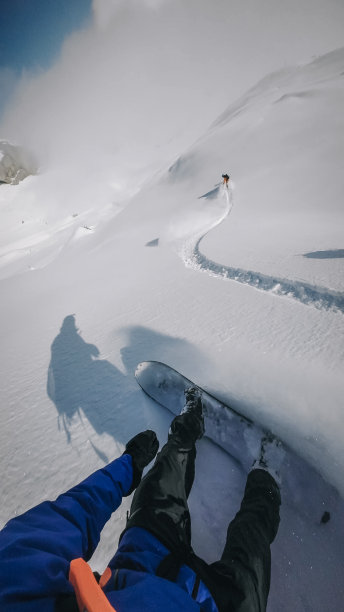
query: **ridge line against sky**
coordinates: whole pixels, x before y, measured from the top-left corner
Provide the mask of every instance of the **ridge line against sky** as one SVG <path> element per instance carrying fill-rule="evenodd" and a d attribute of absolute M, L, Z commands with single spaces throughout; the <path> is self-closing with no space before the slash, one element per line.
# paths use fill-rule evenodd
<path fill-rule="evenodd" d="M 308 62 L 343 45 L 344 6 L 333 0 L 269 0 L 224 0 L 51 0 L 0 0 L 0 6 L 6 9 L 0 15 L 1 24 L 7 33 L 0 43 L 0 139 L 28 147 L 37 157 L 40 167 L 55 167 L 64 164 L 63 177 L 71 168 L 76 182 L 79 168 L 84 172 L 85 166 L 100 165 L 103 181 L 105 162 L 115 172 L 120 191 L 134 170 L 145 175 L 170 162 L 201 135 L 224 110 L 257 82 L 272 72 Z M 18 37 L 17 13 L 24 7 L 58 7 L 74 5 L 71 18 L 70 8 L 60 11 L 65 30 L 57 28 L 60 36 L 51 65 L 47 68 L 35 61 L 38 72 L 24 66 L 24 73 L 18 75 L 4 52 L 8 47 L 14 63 L 21 57 L 23 42 L 31 40 L 33 57 L 40 45 L 42 55 L 45 41 L 36 40 L 33 24 L 20 13 L 20 24 L 28 29 L 27 36 Z M 7 17 L 17 33 L 15 39 L 4 26 Z M 1 107 L 1 93 L 10 103 Z M 45 33 L 58 26 L 51 21 Z M 88 11 L 76 15 L 81 5 Z"/>

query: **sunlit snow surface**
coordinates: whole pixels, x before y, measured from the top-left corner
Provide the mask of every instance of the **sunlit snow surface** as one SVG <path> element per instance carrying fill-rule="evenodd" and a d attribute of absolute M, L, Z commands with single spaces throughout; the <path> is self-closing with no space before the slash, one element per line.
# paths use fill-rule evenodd
<path fill-rule="evenodd" d="M 269 611 L 341 610 L 344 598 L 342 574 L 344 541 L 343 504 L 336 490 L 344 496 L 343 349 L 344 259 L 338 255 L 344 248 L 342 197 L 344 190 L 343 160 L 344 51 L 336 51 L 305 66 L 270 75 L 228 109 L 198 141 L 168 168 L 150 178 L 135 196 L 135 185 L 126 202 L 117 200 L 116 176 L 87 177 L 79 192 L 71 182 L 61 185 L 61 173 L 52 168 L 15 186 L 0 185 L 1 218 L 0 239 L 2 377 L 2 406 L 0 415 L 2 482 L 1 524 L 44 498 L 52 498 L 119 454 L 130 437 L 144 428 L 156 429 L 161 443 L 165 442 L 171 415 L 143 395 L 133 376 L 138 362 L 153 359 L 168 363 L 233 407 L 278 435 L 310 465 L 297 513 L 284 496 L 296 475 L 291 467 L 283 499 L 281 527 L 272 551 L 272 580 Z M 238 508 L 245 483 L 245 468 L 206 439 L 199 441 L 195 485 L 190 498 L 195 551 L 211 562 L 220 556 L 227 525 Z M 92 564 L 102 570 L 114 550 L 131 500 L 126 499 L 107 527 Z M 331 495 L 323 499 L 312 470 L 318 471 L 331 488 Z M 230 172 L 232 179 L 228 191 L 219 183 L 223 172 Z M 320 523 L 324 511 L 332 514 L 329 523 Z"/>

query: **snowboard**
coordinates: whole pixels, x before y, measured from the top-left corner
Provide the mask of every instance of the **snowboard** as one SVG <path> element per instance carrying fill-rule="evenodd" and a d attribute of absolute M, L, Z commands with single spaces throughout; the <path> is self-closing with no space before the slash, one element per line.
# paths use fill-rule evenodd
<path fill-rule="evenodd" d="M 250 470 L 254 462 L 259 456 L 262 438 L 273 433 L 218 399 L 171 367 L 163 363 L 155 361 L 146 361 L 138 364 L 135 374 L 136 380 L 145 393 L 152 399 L 175 415 L 181 414 L 185 403 L 184 390 L 192 386 L 197 387 L 202 392 L 205 426 L 205 436 L 220 447 L 240 464 L 246 473 Z M 281 470 L 283 503 L 301 512 L 305 519 L 319 524 L 323 515 L 324 511 L 333 511 L 341 501 L 337 492 L 332 485 L 325 481 L 318 471 L 304 459 L 297 454 L 282 441 L 286 454 Z"/>
<path fill-rule="evenodd" d="M 180 414 L 185 404 L 184 390 L 190 387 L 196 387 L 201 391 L 205 426 L 205 435 L 248 469 L 259 454 L 262 437 L 266 435 L 267 431 L 257 425 L 252 421 L 215 397 L 174 369 L 163 363 L 155 361 L 148 361 L 138 364 L 135 375 L 137 381 L 145 393 L 159 404 L 175 415 Z"/>

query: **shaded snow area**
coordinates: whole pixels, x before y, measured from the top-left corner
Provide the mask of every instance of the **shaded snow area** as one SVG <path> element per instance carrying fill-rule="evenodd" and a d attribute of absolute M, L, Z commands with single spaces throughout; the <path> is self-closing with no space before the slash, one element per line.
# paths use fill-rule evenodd
<path fill-rule="evenodd" d="M 344 488 L 343 350 L 344 314 L 343 157 L 344 49 L 269 75 L 224 111 L 190 148 L 180 151 L 179 157 L 157 171 L 148 169 L 139 187 L 131 183 L 121 198 L 115 168 L 107 178 L 85 174 L 77 198 L 68 193 L 70 176 L 61 186 L 61 173 L 53 166 L 15 186 L 0 185 L 1 373 L 1 524 L 42 500 L 54 497 L 121 453 L 128 439 L 145 428 L 155 429 L 163 445 L 172 415 L 143 394 L 133 375 L 138 363 L 149 359 L 165 362 L 286 442 L 290 459 L 283 472 L 281 526 L 272 548 L 272 577 L 268 611 L 288 612 L 343 610 Z M 206 438 L 199 442 L 195 484 L 190 498 L 194 550 L 209 562 L 219 558 L 228 525 L 240 505 L 248 468 Z M 116 547 L 131 500 L 127 498 L 105 528 L 100 545 L 92 560 L 92 568 L 102 571 Z M 232 175 L 228 187 L 221 183 L 222 172 Z M 321 521 L 325 511 L 331 515 L 327 523 Z"/>

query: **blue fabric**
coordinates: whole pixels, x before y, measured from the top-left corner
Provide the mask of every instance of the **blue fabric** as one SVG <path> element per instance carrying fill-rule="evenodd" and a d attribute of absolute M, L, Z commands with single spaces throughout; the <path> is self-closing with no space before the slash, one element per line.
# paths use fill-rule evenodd
<path fill-rule="evenodd" d="M 118 550 L 108 566 L 114 571 L 118 570 L 116 576 L 116 590 L 114 591 L 115 578 L 109 580 L 104 590 L 109 600 L 116 609 L 121 611 L 148 610 L 158 610 L 166 612 L 187 611 L 217 612 L 217 607 L 208 589 L 201 580 L 198 590 L 196 601 L 192 600 L 191 596 L 196 580 L 196 573 L 185 565 L 181 567 L 177 577 L 176 584 L 155 575 L 160 562 L 170 553 L 168 549 L 151 533 L 139 527 L 132 527 L 126 531 L 121 540 Z"/>
<path fill-rule="evenodd" d="M 70 560 L 81 557 L 87 561 L 93 553 L 99 541 L 101 531 L 113 512 L 118 508 L 124 495 L 131 489 L 133 473 L 131 456 L 126 454 L 95 473 L 74 488 L 57 498 L 56 502 L 44 502 L 10 521 L 0 533 L 0 610 L 6 612 L 53 612 L 57 595 L 64 593 L 70 593 L 74 590 L 68 580 Z M 217 608 L 207 588 L 201 582 L 196 603 L 190 596 L 196 579 L 195 573 L 185 565 L 180 570 L 176 583 L 157 577 L 155 572 L 160 562 L 169 552 L 154 536 L 144 529 L 133 527 L 124 534 L 117 552 L 110 563 L 111 569 L 118 570 L 118 587 L 113 591 L 114 581 L 110 580 L 105 589 L 108 599 L 118 612 L 150 611 L 161 610 L 165 612 L 200 612 L 216 612 Z"/>
<path fill-rule="evenodd" d="M 68 580 L 70 560 L 81 557 L 87 561 L 91 556 L 99 541 L 101 531 L 113 512 L 117 509 L 132 483 L 133 474 L 131 457 L 126 454 L 90 476 L 84 481 L 58 498 L 55 502 L 44 502 L 23 514 L 11 520 L 0 533 L 0 610 L 11 612 L 30 612 L 36 611 L 49 612 L 54 610 L 56 596 L 60 593 L 66 593 L 74 591 Z"/>

